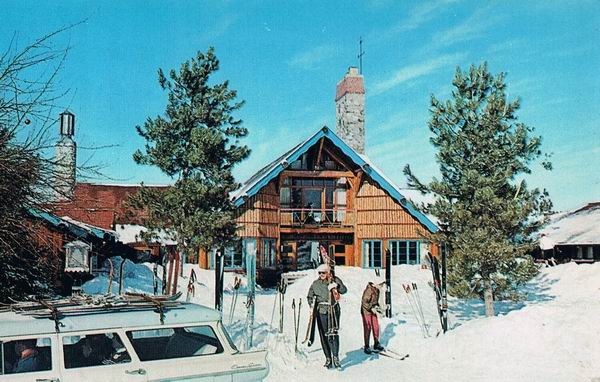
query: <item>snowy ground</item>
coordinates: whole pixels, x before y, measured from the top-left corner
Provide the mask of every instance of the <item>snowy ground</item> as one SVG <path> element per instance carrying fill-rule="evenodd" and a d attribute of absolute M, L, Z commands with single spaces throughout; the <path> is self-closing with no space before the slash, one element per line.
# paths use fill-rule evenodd
<path fill-rule="evenodd" d="M 341 302 L 340 357 L 343 369 L 339 372 L 322 368 L 324 360 L 319 341 L 310 348 L 300 344 L 298 354 L 294 350 L 294 337 L 292 299 L 303 299 L 301 316 L 299 342 L 304 338 L 308 314 L 306 294 L 311 282 L 317 277 L 314 271 L 287 288 L 285 299 L 284 334 L 278 334 L 279 313 L 273 311 L 276 294 L 273 290 L 257 290 L 254 347 L 268 349 L 271 372 L 267 381 L 285 381 L 291 378 L 306 381 L 338 380 L 351 381 L 441 381 L 600 381 L 600 267 L 600 263 L 588 265 L 568 264 L 542 269 L 540 275 L 527 286 L 528 300 L 519 304 L 501 303 L 497 305 L 498 316 L 485 319 L 482 302 L 451 299 L 449 309 L 450 332 L 436 336 L 440 329 L 433 292 L 428 284 L 432 272 L 415 266 L 398 266 L 393 269 L 393 318 L 380 320 L 383 345 L 398 352 L 411 354 L 407 360 L 399 361 L 380 356 L 367 356 L 362 351 L 362 327 L 359 308 L 362 292 L 368 281 L 381 281 L 372 270 L 339 266 L 335 271 L 349 288 Z M 245 298 L 243 285 L 240 293 L 233 321 L 229 322 L 234 274 L 227 273 L 225 283 L 224 322 L 240 349 L 244 349 Z M 400 284 L 417 282 L 431 337 L 424 338 Z M 152 273 L 146 266 L 126 266 L 125 289 L 152 292 Z M 212 306 L 213 300 L 214 272 L 196 268 L 198 280 L 193 301 Z M 99 278 L 87 284 L 84 289 L 89 292 L 105 292 L 107 279 Z M 192 265 L 186 265 L 185 277 L 180 280 L 180 289 L 185 292 Z"/>

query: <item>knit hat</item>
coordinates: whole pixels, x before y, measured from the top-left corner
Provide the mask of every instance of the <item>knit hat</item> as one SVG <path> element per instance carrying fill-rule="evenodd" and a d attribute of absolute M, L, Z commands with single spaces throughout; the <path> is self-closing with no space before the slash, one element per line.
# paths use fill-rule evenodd
<path fill-rule="evenodd" d="M 330 267 L 326 264 L 322 264 L 318 266 L 317 269 L 318 272 L 330 272 Z"/>

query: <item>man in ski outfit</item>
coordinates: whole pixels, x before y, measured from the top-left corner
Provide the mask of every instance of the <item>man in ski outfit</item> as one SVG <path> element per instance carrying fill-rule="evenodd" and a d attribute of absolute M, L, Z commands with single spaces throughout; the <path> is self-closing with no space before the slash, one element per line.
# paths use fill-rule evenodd
<path fill-rule="evenodd" d="M 319 278 L 313 282 L 308 292 L 307 299 L 310 305 L 317 304 L 316 319 L 318 329 L 322 348 L 326 358 L 325 367 L 329 368 L 333 367 L 337 368 L 341 367 L 338 354 L 339 350 L 339 337 L 338 332 L 341 312 L 339 304 L 334 296 L 346 293 L 347 289 L 340 278 L 331 274 L 329 265 L 321 264 L 317 269 Z"/>
<path fill-rule="evenodd" d="M 361 312 L 364 335 L 364 352 L 371 355 L 372 351 L 370 347 L 370 338 L 371 332 L 373 333 L 374 343 L 373 351 L 381 351 L 385 349 L 379 344 L 379 326 L 377 313 L 380 309 L 379 302 L 380 291 L 378 287 L 371 282 L 369 282 L 364 290 L 361 301 Z"/>

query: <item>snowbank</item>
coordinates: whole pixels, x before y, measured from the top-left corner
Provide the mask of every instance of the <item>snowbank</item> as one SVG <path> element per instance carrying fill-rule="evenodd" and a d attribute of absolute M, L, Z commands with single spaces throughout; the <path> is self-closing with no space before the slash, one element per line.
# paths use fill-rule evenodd
<path fill-rule="evenodd" d="M 402 362 L 384 357 L 366 355 L 362 352 L 363 338 L 360 311 L 360 297 L 368 281 L 382 281 L 372 270 L 350 267 L 337 267 L 336 272 L 349 289 L 341 301 L 340 355 L 343 371 L 330 371 L 321 367 L 324 359 L 319 342 L 309 348 L 299 343 L 299 352 L 295 354 L 292 300 L 302 301 L 299 342 L 304 339 L 309 311 L 306 296 L 309 286 L 317 276 L 315 271 L 308 271 L 306 276 L 287 288 L 284 305 L 284 331 L 279 335 L 279 309 L 274 309 L 277 295 L 274 290 L 258 290 L 255 302 L 256 316 L 254 331 L 254 348 L 268 349 L 272 371 L 267 381 L 288 381 L 293 374 L 294 379 L 305 381 L 365 381 L 407 380 L 424 381 L 561 381 L 589 381 L 600 376 L 600 327 L 597 322 L 600 312 L 600 264 L 580 265 L 571 263 L 544 269 L 526 288 L 529 298 L 521 303 L 501 303 L 497 305 L 498 316 L 486 319 L 481 301 L 449 300 L 449 320 L 452 330 L 442 335 L 433 292 L 429 284 L 431 272 L 418 266 L 401 265 L 393 269 L 392 287 L 393 317 L 380 319 L 383 345 L 402 353 L 410 353 L 410 357 Z M 245 278 L 242 277 L 242 285 L 232 322 L 229 318 L 236 274 L 226 272 L 223 321 L 240 349 L 244 349 L 245 301 Z M 179 287 L 185 294 L 191 270 L 195 271 L 197 279 L 193 301 L 211 306 L 214 302 L 214 271 L 201 270 L 192 265 L 185 265 L 184 277 L 180 278 Z M 424 337 L 400 284 L 417 283 L 430 337 Z M 148 270 L 136 267 L 136 277 L 128 280 L 130 286 L 139 290 L 147 289 Z M 137 277 L 137 270 L 145 276 Z"/>

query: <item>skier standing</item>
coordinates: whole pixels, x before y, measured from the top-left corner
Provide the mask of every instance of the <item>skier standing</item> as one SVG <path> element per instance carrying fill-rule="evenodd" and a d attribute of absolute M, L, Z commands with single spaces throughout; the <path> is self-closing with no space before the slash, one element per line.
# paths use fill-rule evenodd
<path fill-rule="evenodd" d="M 361 301 L 361 312 L 364 334 L 364 352 L 367 354 L 371 354 L 373 350 L 377 351 L 381 351 L 385 349 L 379 344 L 379 328 L 378 317 L 376 312 L 381 309 L 379 306 L 380 289 L 371 282 L 369 282 L 364 290 Z M 374 343 L 373 349 L 370 348 L 370 338 L 371 332 L 373 333 Z"/>
<path fill-rule="evenodd" d="M 316 320 L 322 348 L 326 358 L 325 367 L 329 368 L 333 367 L 337 368 L 341 367 L 339 360 L 339 337 L 338 333 L 340 318 L 339 294 L 345 294 L 347 289 L 340 278 L 331 275 L 330 268 L 327 264 L 321 264 L 317 269 L 319 278 L 313 282 L 308 292 L 307 299 L 310 304 L 318 304 Z"/>

